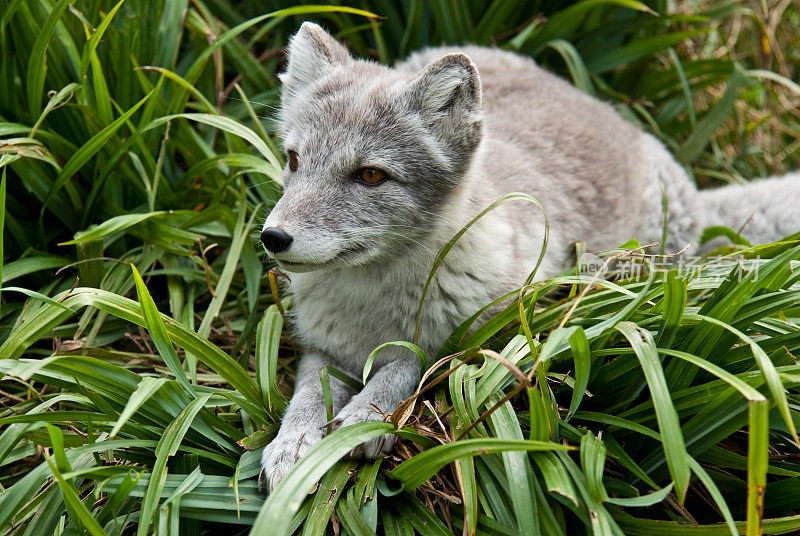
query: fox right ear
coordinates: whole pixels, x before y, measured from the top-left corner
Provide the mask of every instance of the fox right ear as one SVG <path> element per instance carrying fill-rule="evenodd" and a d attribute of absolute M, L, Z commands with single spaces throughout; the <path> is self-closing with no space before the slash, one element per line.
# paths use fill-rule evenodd
<path fill-rule="evenodd" d="M 482 136 L 482 91 L 480 78 L 476 67 L 469 57 L 460 53 L 450 53 L 428 64 L 411 83 L 407 93 L 407 97 L 410 108 L 417 111 L 425 118 L 433 132 L 443 138 L 453 138 L 454 134 L 469 146 L 474 147 Z"/>
<path fill-rule="evenodd" d="M 304 22 L 289 43 L 287 68 L 285 73 L 279 75 L 283 85 L 284 96 L 294 96 L 324 75 L 326 71 L 334 65 L 346 63 L 351 59 L 347 50 L 328 33 L 318 25 L 310 22 Z"/>

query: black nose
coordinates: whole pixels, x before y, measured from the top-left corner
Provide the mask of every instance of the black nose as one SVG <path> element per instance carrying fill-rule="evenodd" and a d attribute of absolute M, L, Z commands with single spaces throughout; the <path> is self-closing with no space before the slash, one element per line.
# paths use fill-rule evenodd
<path fill-rule="evenodd" d="M 289 248 L 294 238 L 281 229 L 276 227 L 268 227 L 263 230 L 261 236 L 261 240 L 266 249 L 274 253 L 281 252 Z"/>

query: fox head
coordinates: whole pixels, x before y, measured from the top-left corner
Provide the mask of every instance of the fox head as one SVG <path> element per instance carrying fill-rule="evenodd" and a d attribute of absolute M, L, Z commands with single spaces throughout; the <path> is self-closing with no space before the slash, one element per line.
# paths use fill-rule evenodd
<path fill-rule="evenodd" d="M 353 59 L 346 49 L 320 27 L 306 21 L 289 43 L 287 71 L 280 76 L 283 86 L 279 125 L 288 164 L 283 173 L 285 192 L 264 223 L 262 240 L 269 254 L 285 271 L 298 272 L 329 268 L 341 268 L 391 259 L 424 240 L 461 186 L 482 137 L 481 82 L 474 63 L 464 54 L 447 54 L 418 72 L 392 69 L 373 62 Z"/>

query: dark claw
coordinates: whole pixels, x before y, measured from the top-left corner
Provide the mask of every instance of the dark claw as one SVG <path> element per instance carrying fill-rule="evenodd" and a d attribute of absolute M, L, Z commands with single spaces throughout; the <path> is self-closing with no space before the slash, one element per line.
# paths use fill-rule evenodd
<path fill-rule="evenodd" d="M 342 419 L 335 418 L 330 421 L 324 424 L 321 428 L 325 428 L 330 425 L 332 430 L 336 430 L 341 427 L 342 423 Z"/>
<path fill-rule="evenodd" d="M 259 492 L 263 492 L 263 486 L 266 479 L 266 474 L 264 469 L 263 469 L 259 472 L 258 479 L 258 488 Z"/>
<path fill-rule="evenodd" d="M 355 458 L 363 458 L 364 454 L 364 446 L 363 444 L 358 446 L 351 450 L 350 457 Z"/>

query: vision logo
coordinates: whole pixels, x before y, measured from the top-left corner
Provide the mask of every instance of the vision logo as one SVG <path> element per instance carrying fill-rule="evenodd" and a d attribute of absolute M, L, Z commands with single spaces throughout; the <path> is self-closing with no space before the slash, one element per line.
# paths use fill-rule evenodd
<path fill-rule="evenodd" d="M 578 273 L 585 276 L 602 276 L 607 272 L 608 268 L 603 259 L 591 253 L 586 252 L 580 256 L 577 263 Z"/>

